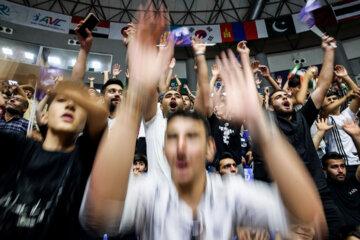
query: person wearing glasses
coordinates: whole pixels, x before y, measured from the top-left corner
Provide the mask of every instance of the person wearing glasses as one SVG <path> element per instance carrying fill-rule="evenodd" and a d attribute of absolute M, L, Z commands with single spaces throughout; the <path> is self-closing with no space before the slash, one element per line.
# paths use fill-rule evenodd
<path fill-rule="evenodd" d="M 21 135 L 26 136 L 29 121 L 22 117 L 30 105 L 27 100 L 25 94 L 20 87 L 16 87 L 14 91 L 12 96 L 10 97 L 5 105 L 5 112 L 0 118 L 0 131 L 3 132 L 17 134 Z M 5 102 L 5 101 L 2 95 L 0 95 L 0 103 Z"/>

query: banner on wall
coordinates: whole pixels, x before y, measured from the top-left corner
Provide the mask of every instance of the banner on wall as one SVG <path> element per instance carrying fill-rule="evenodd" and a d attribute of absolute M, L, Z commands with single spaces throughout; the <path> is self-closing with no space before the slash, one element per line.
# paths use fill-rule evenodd
<path fill-rule="evenodd" d="M 292 17 L 290 16 L 292 15 L 287 15 L 289 16 L 284 16 L 276 18 L 265 19 L 266 26 L 268 35 L 270 37 L 276 37 L 278 36 L 291 34 L 295 33 L 295 29 Z"/>
<path fill-rule="evenodd" d="M 52 12 L 36 9 L 32 8 L 28 8 L 28 15 L 26 23 L 26 25 L 32 27 L 56 32 L 65 33 L 67 34 L 69 31 L 69 27 L 71 20 L 71 16 L 69 16 Z"/>
<path fill-rule="evenodd" d="M 349 1 L 345 1 L 338 3 L 333 4 L 332 7 L 333 10 L 337 21 L 340 22 L 357 19 L 360 18 L 360 0 L 351 0 Z"/>
<path fill-rule="evenodd" d="M 9 2 L 1 0 L 0 1 L 0 19 L 6 21 L 18 24 L 25 25 L 27 19 L 28 13 L 28 8 L 21 5 L 16 4 Z"/>
<path fill-rule="evenodd" d="M 194 25 L 190 26 L 187 26 L 189 30 L 191 36 L 194 36 L 199 35 L 199 37 L 202 37 L 204 42 L 211 43 L 220 43 L 222 42 L 220 30 L 220 25 L 199 25 L 195 26 Z M 171 27 L 171 30 L 177 28 L 176 25 L 175 27 Z"/>
<path fill-rule="evenodd" d="M 126 36 L 126 34 L 125 32 L 128 28 L 128 24 L 124 23 L 120 23 L 110 22 L 110 29 L 108 38 L 111 39 L 123 40 L 124 36 Z"/>

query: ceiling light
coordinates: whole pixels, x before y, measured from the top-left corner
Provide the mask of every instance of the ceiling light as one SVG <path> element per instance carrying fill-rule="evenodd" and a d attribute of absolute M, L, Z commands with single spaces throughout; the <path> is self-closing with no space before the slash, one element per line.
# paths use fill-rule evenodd
<path fill-rule="evenodd" d="M 32 60 L 34 59 L 34 54 L 29 52 L 28 52 L 23 53 L 25 54 L 25 58 Z"/>
<path fill-rule="evenodd" d="M 60 58 L 55 56 L 49 56 L 48 59 L 49 64 L 50 63 L 59 65 L 61 62 Z"/>
<path fill-rule="evenodd" d="M 97 61 L 92 61 L 91 66 L 96 69 L 102 68 L 100 67 L 102 66 L 101 62 Z"/>

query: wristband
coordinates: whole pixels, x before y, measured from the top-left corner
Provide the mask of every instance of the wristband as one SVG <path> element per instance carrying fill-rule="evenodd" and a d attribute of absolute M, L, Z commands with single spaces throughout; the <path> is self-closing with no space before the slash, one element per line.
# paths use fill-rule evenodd
<path fill-rule="evenodd" d="M 196 53 L 195 51 L 195 56 L 204 55 L 205 55 L 205 51 L 197 51 Z"/>

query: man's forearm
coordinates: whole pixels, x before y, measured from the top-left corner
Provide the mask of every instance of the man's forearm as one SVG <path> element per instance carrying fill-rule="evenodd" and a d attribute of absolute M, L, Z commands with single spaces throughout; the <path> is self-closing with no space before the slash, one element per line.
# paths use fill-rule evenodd
<path fill-rule="evenodd" d="M 316 150 L 318 151 L 321 140 L 322 140 L 325 133 L 325 131 L 323 130 L 318 130 L 312 138 L 314 145 Z"/>
<path fill-rule="evenodd" d="M 348 76 L 350 75 L 347 75 L 347 76 L 343 78 L 349 88 L 355 91 L 358 91 L 358 87 L 356 83 Z"/>
<path fill-rule="evenodd" d="M 79 55 L 78 53 L 77 59 L 72 72 L 71 79 L 77 81 L 83 81 L 85 75 L 86 65 L 86 64 L 88 53 L 85 49 L 81 48 L 80 47 Z"/>
<path fill-rule="evenodd" d="M 275 90 L 281 90 L 281 88 L 274 79 L 270 76 L 269 77 L 265 77 L 265 78 L 270 84 L 274 89 Z"/>
<path fill-rule="evenodd" d="M 209 98 L 210 94 L 209 89 L 209 85 L 208 66 L 207 66 L 205 54 L 202 54 L 195 57 L 197 66 L 198 66 L 197 81 L 198 84 L 197 95 L 194 106 L 198 111 L 202 113 L 206 116 L 209 106 Z"/>
<path fill-rule="evenodd" d="M 343 97 L 339 99 L 340 100 L 335 101 L 332 103 L 322 108 L 321 113 L 320 113 L 323 118 L 327 117 L 327 116 L 340 106 L 347 101 L 348 97 L 346 96 Z"/>
<path fill-rule="evenodd" d="M 305 103 L 308 87 L 310 81 L 312 76 L 308 73 L 306 73 L 301 84 L 301 86 L 299 92 L 295 95 L 296 103 L 299 104 L 303 105 Z"/>

